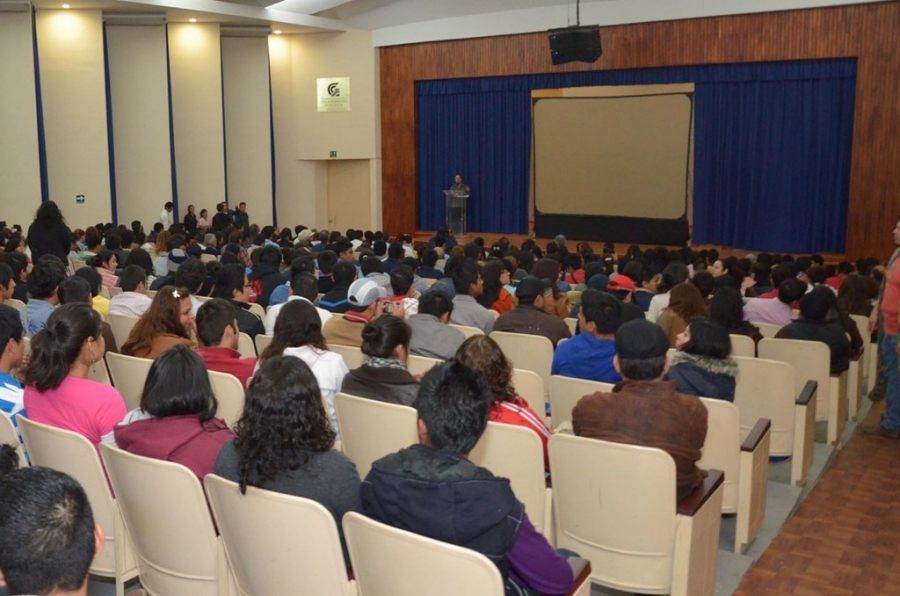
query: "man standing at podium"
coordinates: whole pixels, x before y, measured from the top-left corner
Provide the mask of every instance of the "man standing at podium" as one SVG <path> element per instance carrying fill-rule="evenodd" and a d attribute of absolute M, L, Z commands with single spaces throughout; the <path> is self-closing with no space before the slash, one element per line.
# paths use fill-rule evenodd
<path fill-rule="evenodd" d="M 457 173 L 454 179 L 454 183 L 449 190 L 454 191 L 461 191 L 468 195 L 472 194 L 471 193 L 471 187 L 463 182 L 462 176 Z"/>

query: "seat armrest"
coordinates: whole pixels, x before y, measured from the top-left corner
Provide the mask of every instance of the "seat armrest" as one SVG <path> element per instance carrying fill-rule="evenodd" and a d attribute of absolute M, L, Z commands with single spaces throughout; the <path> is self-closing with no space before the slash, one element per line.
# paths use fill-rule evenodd
<path fill-rule="evenodd" d="M 741 446 L 741 451 L 749 452 L 753 452 L 765 435 L 769 430 L 771 426 L 771 420 L 766 418 L 760 418 L 754 426 Z"/>
<path fill-rule="evenodd" d="M 724 473 L 720 470 L 711 469 L 700 486 L 678 503 L 676 511 L 678 515 L 692 516 L 696 514 L 715 491 L 718 487 L 722 485 L 724 480 Z"/>
<path fill-rule="evenodd" d="M 815 398 L 817 390 L 817 382 L 812 380 L 808 380 L 794 402 L 798 405 L 807 405 Z"/>
<path fill-rule="evenodd" d="M 568 596 L 577 593 L 582 585 L 587 581 L 589 581 L 592 570 L 590 560 L 578 557 L 570 557 L 567 559 L 572 571 L 574 579 L 574 584 L 572 590 L 566 594 Z"/>

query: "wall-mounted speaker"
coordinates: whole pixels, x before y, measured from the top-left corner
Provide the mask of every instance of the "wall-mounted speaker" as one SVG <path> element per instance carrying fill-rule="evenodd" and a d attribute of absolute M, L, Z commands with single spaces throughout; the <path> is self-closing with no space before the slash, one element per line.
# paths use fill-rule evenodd
<path fill-rule="evenodd" d="M 549 30 L 549 37 L 550 51 L 553 66 L 575 61 L 580 61 L 588 63 L 592 63 L 599 59 L 602 53 L 599 25 L 581 27 L 571 27 Z"/>

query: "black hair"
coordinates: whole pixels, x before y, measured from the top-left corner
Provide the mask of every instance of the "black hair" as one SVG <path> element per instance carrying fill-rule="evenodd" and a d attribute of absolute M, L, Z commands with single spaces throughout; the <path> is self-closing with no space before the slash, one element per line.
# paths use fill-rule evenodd
<path fill-rule="evenodd" d="M 666 356 L 662 356 L 644 359 L 637 359 L 623 358 L 619 357 L 619 365 L 622 377 L 631 380 L 654 380 L 659 378 L 663 373 L 666 363 Z"/>
<path fill-rule="evenodd" d="M 345 286 L 349 287 L 356 278 L 357 274 L 356 267 L 351 263 L 345 261 L 341 261 L 334 265 L 332 271 L 332 275 L 335 286 Z"/>
<path fill-rule="evenodd" d="M 404 254 L 404 250 L 402 242 L 392 242 L 388 247 L 388 258 L 393 259 L 400 259 Z"/>
<path fill-rule="evenodd" d="M 223 266 L 216 276 L 215 286 L 213 295 L 217 298 L 232 300 L 234 291 L 243 292 L 244 286 L 244 281 L 246 276 L 244 266 L 237 264 L 229 264 Z"/>
<path fill-rule="evenodd" d="M 144 272 L 147 276 L 154 274 L 153 263 L 149 253 L 145 250 L 141 248 L 136 248 L 130 252 L 124 263 L 125 268 L 135 265 L 141 267 Z"/>
<path fill-rule="evenodd" d="M 360 264 L 360 269 L 364 277 L 372 273 L 384 273 L 384 269 L 382 261 L 376 256 L 367 256 L 369 257 L 362 258 Z"/>
<path fill-rule="evenodd" d="M 119 275 L 119 285 L 124 292 L 133 292 L 142 283 L 146 284 L 147 275 L 145 271 L 141 266 L 132 264 L 125 267 Z"/>
<path fill-rule="evenodd" d="M 314 303 L 318 294 L 318 282 L 315 276 L 310 273 L 302 272 L 293 276 L 291 284 L 292 295 L 302 297 Z"/>
<path fill-rule="evenodd" d="M 457 294 L 469 295 L 471 286 L 476 283 L 480 274 L 477 266 L 473 261 L 463 258 L 453 270 L 451 275 L 455 290 Z"/>
<path fill-rule="evenodd" d="M 596 323 L 598 334 L 613 334 L 621 324 L 621 302 L 610 294 L 590 287 L 582 293 L 581 309 L 586 321 Z"/>
<path fill-rule="evenodd" d="M 406 322 L 399 318 L 392 316 L 384 316 L 373 320 L 365 325 L 361 333 L 362 339 L 361 349 L 364 354 L 371 357 L 390 358 L 394 352 L 397 346 L 403 346 L 408 349 L 411 337 L 411 328 Z"/>
<path fill-rule="evenodd" d="M 187 288 L 190 293 L 196 293 L 206 280 L 207 276 L 207 271 L 205 266 L 200 259 L 192 258 L 187 258 L 178 268 L 174 275 L 174 285 L 181 287 Z"/>
<path fill-rule="evenodd" d="M 805 282 L 793 277 L 782 281 L 779 285 L 779 292 L 778 299 L 785 304 L 790 304 L 800 299 L 806 293 L 807 285 Z"/>
<path fill-rule="evenodd" d="M 20 316 L 18 311 L 12 307 L 4 304 L 0 304 L 0 352 L 6 347 L 10 339 L 14 340 L 18 343 L 22 341 L 23 337 L 24 331 Z"/>
<path fill-rule="evenodd" d="M 27 279 L 27 289 L 32 298 L 44 300 L 53 296 L 61 282 L 66 279 L 67 273 L 66 268 L 62 261 L 57 257 L 53 255 L 44 255 L 38 259 Z"/>
<path fill-rule="evenodd" d="M 740 330 L 743 326 L 743 300 L 739 291 L 734 288 L 722 288 L 715 293 L 710 303 L 710 318 L 714 321 L 728 330 Z"/>
<path fill-rule="evenodd" d="M 677 285 L 687 280 L 689 276 L 688 268 L 681 261 L 674 261 L 665 266 L 662 272 L 662 281 L 663 291 L 668 291 Z"/>
<path fill-rule="evenodd" d="M 310 254 L 298 254 L 300 255 L 293 257 L 290 263 L 290 273 L 291 277 L 301 273 L 305 273 L 316 274 L 316 258 Z M 295 256 L 298 251 L 294 251 Z"/>
<path fill-rule="evenodd" d="M 90 285 L 86 280 L 81 277 L 71 277 L 66 279 L 59 285 L 58 292 L 58 296 L 60 304 L 73 303 L 88 303 L 92 295 Z"/>
<path fill-rule="evenodd" d="M 186 240 L 184 236 L 180 234 L 172 234 L 167 243 L 167 250 L 170 251 L 174 250 L 186 245 Z"/>
<path fill-rule="evenodd" d="M 440 291 L 436 290 L 434 291 L 429 291 L 422 295 L 419 300 L 419 307 L 418 312 L 421 314 L 428 314 L 439 318 L 446 313 L 452 313 L 454 305 L 452 299 L 446 294 Z"/>
<path fill-rule="evenodd" d="M 705 299 L 709 297 L 713 292 L 716 286 L 716 280 L 710 272 L 704 270 L 696 272 L 694 276 L 689 280 L 700 292 L 701 296 Z"/>
<path fill-rule="evenodd" d="M 12 253 L 0 253 L 0 257 L 2 257 L 3 262 L 7 264 L 12 269 L 14 278 L 18 282 L 21 277 L 21 273 L 27 269 L 28 260 L 25 254 L 14 252 Z"/>
<path fill-rule="evenodd" d="M 503 261 L 497 259 L 493 259 L 484 263 L 480 271 L 483 282 L 483 293 L 475 299 L 486 309 L 490 309 L 493 304 L 499 299 L 503 285 L 501 282 L 501 277 L 506 268 Z"/>
<path fill-rule="evenodd" d="M 272 341 L 259 357 L 260 360 L 266 360 L 282 354 L 285 348 L 302 346 L 307 345 L 322 351 L 327 350 L 327 345 L 322 333 L 321 318 L 313 305 L 305 300 L 291 300 L 286 302 L 279 312 L 275 323 Z"/>
<path fill-rule="evenodd" d="M 199 355 L 185 345 L 179 344 L 165 351 L 156 358 L 151 366 L 143 388 L 140 404 L 141 410 L 157 418 L 174 416 L 197 415 L 202 423 L 214 418 L 217 408 L 217 401 L 212 391 L 206 367 Z"/>
<path fill-rule="evenodd" d="M 333 250 L 322 250 L 317 257 L 317 261 L 320 272 L 324 275 L 331 274 L 334 267 L 338 262 L 338 256 Z"/>
<path fill-rule="evenodd" d="M 53 201 L 46 201 L 41 204 L 36 211 L 35 220 L 46 226 L 54 225 L 63 222 L 63 216 L 57 204 Z"/>
<path fill-rule="evenodd" d="M 114 252 L 122 248 L 122 238 L 118 232 L 112 232 L 107 234 L 105 238 L 105 249 Z"/>
<path fill-rule="evenodd" d="M 16 276 L 15 276 L 12 268 L 5 262 L 0 262 L 0 287 L 4 287 L 3 288 L 8 290 L 10 281 L 16 281 Z"/>
<path fill-rule="evenodd" d="M 83 345 L 90 339 L 96 340 L 100 338 L 102 329 L 102 320 L 99 314 L 86 303 L 71 303 L 57 307 L 48 318 L 45 328 L 36 333 L 31 341 L 32 354 L 30 363 L 26 370 L 25 385 L 33 386 L 40 392 L 59 387 L 69 372 L 70 367 L 80 355 Z"/>
<path fill-rule="evenodd" d="M 414 274 L 412 269 L 408 265 L 400 264 L 395 267 L 391 273 L 390 278 L 391 287 L 395 296 L 402 296 L 407 295 L 414 281 Z"/>
<path fill-rule="evenodd" d="M 0 511 L 0 559 L 7 588 L 11 594 L 48 594 L 54 591 L 76 591 L 85 583 L 96 549 L 94 517 L 86 493 L 77 481 L 62 472 L 41 467 L 28 467 L 0 478 L 0 502 L 4 503 Z"/>
<path fill-rule="evenodd" d="M 220 298 L 214 298 L 203 303 L 198 310 L 196 317 L 196 326 L 198 338 L 204 346 L 218 346 L 227 327 L 235 325 L 235 308 L 230 301 Z"/>
<path fill-rule="evenodd" d="M 464 456 L 474 448 L 486 428 L 493 401 L 493 397 L 487 384 L 478 373 L 454 360 L 431 369 L 423 376 L 415 404 L 418 416 L 426 426 L 429 444 L 437 450 Z"/>
<path fill-rule="evenodd" d="M 710 357 L 718 359 L 724 359 L 728 357 L 731 351 L 731 344 L 728 330 L 722 325 L 707 317 L 694 317 L 689 322 L 690 341 L 681 346 L 680 351 L 690 354 Z"/>
<path fill-rule="evenodd" d="M 0 445 L 0 478 L 1 478 L 15 471 L 19 468 L 19 459 L 18 454 L 14 445 L 4 443 Z"/>
<path fill-rule="evenodd" d="M 438 259 L 438 254 L 436 250 L 430 249 L 426 249 L 423 254 L 422 259 L 422 265 L 433 268 L 436 264 Z"/>
<path fill-rule="evenodd" d="M 253 378 L 247 390 L 244 410 L 235 427 L 236 438 L 233 443 L 239 458 L 239 482 L 241 491 L 246 492 L 247 485 L 263 487 L 272 482 L 279 474 L 298 469 L 307 464 L 311 454 L 330 450 L 334 446 L 335 435 L 324 407 L 317 379 L 305 362 L 298 358 L 278 355 L 265 360 Z"/>
<path fill-rule="evenodd" d="M 76 271 L 74 276 L 84 279 L 90 284 L 91 294 L 94 296 L 98 296 L 100 292 L 100 288 L 102 284 L 102 279 L 100 274 L 92 268 L 88 267 L 84 267 L 77 270 Z"/>

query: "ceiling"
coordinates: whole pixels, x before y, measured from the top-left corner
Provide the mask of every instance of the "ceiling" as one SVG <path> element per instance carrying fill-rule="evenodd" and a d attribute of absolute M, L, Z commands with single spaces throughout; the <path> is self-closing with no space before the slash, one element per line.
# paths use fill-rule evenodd
<path fill-rule="evenodd" d="M 89 8 L 115 12 L 165 13 L 169 22 L 184 22 L 193 17 L 200 22 L 216 22 L 233 24 L 268 25 L 285 33 L 312 33 L 353 29 L 372 31 L 374 45 L 379 46 L 439 40 L 533 32 L 576 24 L 576 0 L 73 0 L 31 0 L 37 9 L 59 8 L 66 1 L 73 9 Z M 888 0 L 584 0 L 579 4 L 581 23 L 606 25 L 797 9 Z"/>

